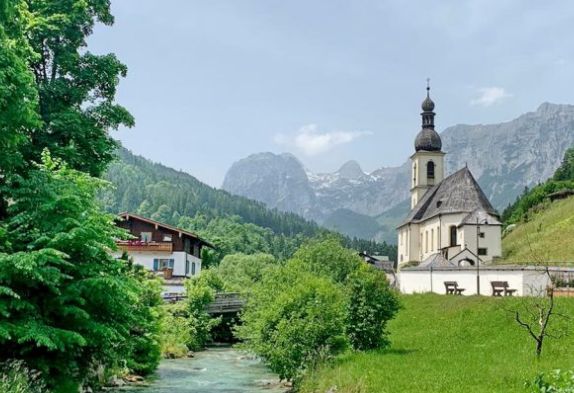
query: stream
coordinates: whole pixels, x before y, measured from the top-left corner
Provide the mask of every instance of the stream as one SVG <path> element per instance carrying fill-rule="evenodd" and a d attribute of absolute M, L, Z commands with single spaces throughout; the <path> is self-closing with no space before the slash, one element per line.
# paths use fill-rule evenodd
<path fill-rule="evenodd" d="M 288 389 L 279 383 L 278 377 L 267 369 L 260 361 L 242 352 L 230 347 L 213 347 L 201 352 L 196 353 L 193 358 L 168 360 L 162 360 L 154 378 L 148 387 L 128 387 L 115 392 L 162 393 L 248 393 L 284 393 Z"/>

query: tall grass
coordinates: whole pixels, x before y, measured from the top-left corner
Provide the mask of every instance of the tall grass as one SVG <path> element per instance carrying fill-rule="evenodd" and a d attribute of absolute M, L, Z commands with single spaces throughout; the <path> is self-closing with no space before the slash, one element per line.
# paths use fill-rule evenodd
<path fill-rule="evenodd" d="M 10 361 L 0 365 L 0 393 L 42 393 L 47 392 L 39 372 L 33 371 L 29 369 L 20 361 Z"/>

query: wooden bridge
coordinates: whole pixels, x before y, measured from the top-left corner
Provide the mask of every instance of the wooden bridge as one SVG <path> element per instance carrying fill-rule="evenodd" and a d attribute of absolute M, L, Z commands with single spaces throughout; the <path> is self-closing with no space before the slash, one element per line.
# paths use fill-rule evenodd
<path fill-rule="evenodd" d="M 239 293 L 233 292 L 227 292 L 225 293 L 221 292 L 216 294 L 214 301 L 208 305 L 207 312 L 212 315 L 235 314 L 241 311 L 245 304 L 244 300 L 240 298 Z"/>
<path fill-rule="evenodd" d="M 214 301 L 209 304 L 206 311 L 212 315 L 235 314 L 241 311 L 245 304 L 244 300 L 240 298 L 239 293 L 233 292 L 220 292 L 215 295 Z M 163 295 L 164 302 L 173 303 L 186 299 L 188 297 L 183 293 L 167 293 Z"/>

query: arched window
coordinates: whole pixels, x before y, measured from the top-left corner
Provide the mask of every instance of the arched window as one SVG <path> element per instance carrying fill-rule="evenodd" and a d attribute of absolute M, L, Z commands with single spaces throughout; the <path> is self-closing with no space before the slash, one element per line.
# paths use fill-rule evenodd
<path fill-rule="evenodd" d="M 456 226 L 452 225 L 454 226 L 450 226 L 450 246 L 456 246 L 457 244 L 457 230 Z"/>
<path fill-rule="evenodd" d="M 427 178 L 430 179 L 434 179 L 435 177 L 435 165 L 433 161 L 429 161 L 427 164 Z"/>

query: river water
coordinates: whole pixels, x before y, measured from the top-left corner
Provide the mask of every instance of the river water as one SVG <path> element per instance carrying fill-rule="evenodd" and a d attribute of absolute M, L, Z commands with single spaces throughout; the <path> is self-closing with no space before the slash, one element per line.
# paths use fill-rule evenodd
<path fill-rule="evenodd" d="M 272 373 L 258 360 L 244 353 L 229 347 L 214 347 L 195 354 L 195 358 L 167 360 L 162 361 L 156 373 L 157 377 L 146 387 L 133 387 L 120 390 L 124 392 L 153 393 L 270 393 L 282 393 L 288 390 L 279 383 L 277 375 Z"/>

